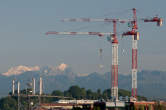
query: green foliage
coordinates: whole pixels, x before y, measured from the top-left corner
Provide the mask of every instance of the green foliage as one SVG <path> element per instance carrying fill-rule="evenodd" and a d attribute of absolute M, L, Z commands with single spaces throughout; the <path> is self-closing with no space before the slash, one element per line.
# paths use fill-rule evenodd
<path fill-rule="evenodd" d="M 128 91 L 123 89 L 119 89 L 118 93 L 119 91 L 119 96 L 123 96 L 123 97 L 127 96 L 130 97 L 131 96 L 131 92 Z M 137 96 L 138 100 L 141 100 L 146 101 L 148 99 L 145 97 L 141 96 Z"/>
<path fill-rule="evenodd" d="M 119 91 L 119 96 L 124 96 L 122 97 L 129 96 L 130 98 L 131 94 L 129 91 L 123 89 L 119 89 L 118 93 Z"/>
<path fill-rule="evenodd" d="M 158 102 L 158 103 L 155 104 L 154 109 L 157 110 L 166 110 L 166 105 L 163 105 Z"/>
<path fill-rule="evenodd" d="M 94 100 L 103 99 L 109 99 L 111 97 L 111 93 L 110 89 L 107 89 L 102 92 L 99 88 L 96 92 L 95 92 L 89 89 L 87 90 L 84 88 L 80 88 L 79 86 L 76 85 L 72 86 L 67 90 L 63 92 L 58 90 L 55 90 L 50 94 L 47 95 L 59 96 L 64 97 L 62 96 L 69 97 L 71 99 L 90 99 Z M 0 110 L 16 110 L 17 108 L 17 97 L 7 97 L 0 99 Z M 30 102 L 32 102 L 35 104 L 33 105 L 38 104 L 39 100 L 39 98 L 38 97 L 20 97 L 20 102 L 22 103 L 19 105 L 23 108 L 28 108 Z M 41 102 L 47 103 L 54 102 L 58 100 L 60 99 L 56 97 L 49 98 L 47 97 L 41 97 Z M 119 89 L 119 96 L 130 96 L 131 93 L 128 91 L 121 89 Z M 26 90 L 21 90 L 21 94 L 24 94 L 26 96 L 26 94 L 31 94 L 30 89 L 24 89 Z M 158 105 L 155 106 L 160 109 L 156 109 L 158 110 L 164 110 L 159 108 L 163 108 Z M 76 110 L 80 108 L 74 108 Z M 94 108 L 97 110 L 100 108 Z M 138 97 L 141 98 L 145 98 L 143 97 Z M 139 109 L 142 110 L 142 108 Z M 11 94 L 10 92 L 9 94 Z"/>
<path fill-rule="evenodd" d="M 64 91 L 64 96 L 67 97 L 72 97 L 71 93 L 67 92 L 69 91 Z"/>
<path fill-rule="evenodd" d="M 111 90 L 109 89 L 107 89 L 103 91 L 103 99 L 107 99 L 111 97 Z"/>
<path fill-rule="evenodd" d="M 17 108 L 17 104 L 16 99 L 15 99 L 11 97 L 5 97 L 7 98 L 2 98 L 0 101 L 0 109 L 3 110 L 16 110 Z"/>
<path fill-rule="evenodd" d="M 64 96 L 64 93 L 58 90 L 54 90 L 51 95 L 56 96 Z"/>
<path fill-rule="evenodd" d="M 137 96 L 138 100 L 141 101 L 147 101 L 147 98 L 143 96 Z"/>
<path fill-rule="evenodd" d="M 83 88 L 81 88 L 75 85 L 76 86 L 71 86 L 68 91 L 69 93 L 69 95 L 70 93 L 72 97 L 78 99 L 85 99 L 86 97 L 86 90 Z"/>
<path fill-rule="evenodd" d="M 94 110 L 101 110 L 100 107 L 96 106 L 98 107 L 94 107 Z"/>
<path fill-rule="evenodd" d="M 93 93 L 89 88 L 86 92 L 86 98 L 88 99 L 92 99 L 93 97 L 92 98 L 93 94 Z"/>

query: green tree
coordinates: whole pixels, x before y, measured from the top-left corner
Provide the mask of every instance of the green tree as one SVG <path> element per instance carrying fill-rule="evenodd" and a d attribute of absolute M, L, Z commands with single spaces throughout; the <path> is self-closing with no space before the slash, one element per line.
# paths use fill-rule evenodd
<path fill-rule="evenodd" d="M 84 88 L 79 88 L 81 87 L 74 85 L 76 86 L 71 86 L 68 91 L 71 95 L 72 97 L 78 99 L 85 98 L 86 96 L 86 92 Z"/>
<path fill-rule="evenodd" d="M 3 110 L 16 110 L 17 108 L 17 102 L 14 98 L 10 97 L 5 97 L 7 98 L 2 98 L 0 101 L 0 108 Z"/>
<path fill-rule="evenodd" d="M 121 96 L 124 96 L 122 97 L 129 96 L 130 97 L 131 96 L 131 92 L 128 91 L 123 89 L 119 89 L 118 93 L 120 97 Z"/>
<path fill-rule="evenodd" d="M 64 93 L 58 90 L 54 90 L 51 95 L 58 96 L 64 96 Z"/>
<path fill-rule="evenodd" d="M 72 96 L 69 91 L 64 91 L 64 96 L 67 97 L 72 97 Z"/>
<path fill-rule="evenodd" d="M 101 99 L 102 97 L 101 90 L 99 88 L 97 91 L 98 99 Z"/>
<path fill-rule="evenodd" d="M 103 91 L 103 98 L 106 99 L 110 98 L 111 96 L 111 90 L 109 89 L 107 89 Z"/>
<path fill-rule="evenodd" d="M 86 97 L 86 92 L 85 88 L 81 88 L 81 93 L 80 94 L 82 99 L 85 99 Z"/>
<path fill-rule="evenodd" d="M 88 99 L 92 99 L 93 95 L 93 93 L 89 88 L 86 92 L 86 98 Z"/>

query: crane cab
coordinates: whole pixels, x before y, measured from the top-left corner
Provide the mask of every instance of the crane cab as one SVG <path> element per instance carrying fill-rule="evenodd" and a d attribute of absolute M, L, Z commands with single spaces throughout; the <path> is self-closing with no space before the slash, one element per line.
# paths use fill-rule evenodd
<path fill-rule="evenodd" d="M 163 19 L 162 18 L 158 18 L 160 19 L 157 21 L 157 26 L 161 27 L 163 23 Z"/>
<path fill-rule="evenodd" d="M 134 40 L 139 40 L 139 32 L 136 32 L 134 36 Z"/>

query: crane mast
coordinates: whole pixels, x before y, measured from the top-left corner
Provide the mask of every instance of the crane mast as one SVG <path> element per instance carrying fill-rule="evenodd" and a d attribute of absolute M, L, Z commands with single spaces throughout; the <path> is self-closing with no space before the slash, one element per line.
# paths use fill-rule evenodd
<path fill-rule="evenodd" d="M 138 39 L 137 36 L 132 35 L 132 98 L 133 96 L 136 100 L 137 96 L 137 70 L 138 72 L 137 67 L 137 60 L 138 46 L 137 48 L 138 42 L 137 44 Z M 137 9 L 133 8 L 133 26 L 132 31 L 135 32 L 136 32 L 138 28 L 137 23 L 136 10 Z"/>
<path fill-rule="evenodd" d="M 114 20 L 113 23 L 113 30 L 114 34 L 112 36 L 112 42 L 111 40 L 112 46 L 112 60 L 111 75 L 111 83 L 112 81 L 111 85 L 112 84 L 111 90 L 111 94 L 112 100 L 116 100 L 117 102 L 118 98 L 118 42 L 117 38 L 116 25 L 116 20 Z"/>

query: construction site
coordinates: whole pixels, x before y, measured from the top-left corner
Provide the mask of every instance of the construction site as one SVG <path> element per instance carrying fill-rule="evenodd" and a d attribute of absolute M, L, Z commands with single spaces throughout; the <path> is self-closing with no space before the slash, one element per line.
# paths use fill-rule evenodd
<path fill-rule="evenodd" d="M 36 93 L 36 85 L 35 78 L 32 79 L 32 81 L 31 90 L 29 95 L 23 94 L 20 93 L 20 83 L 21 82 L 17 81 L 17 93 L 14 92 L 16 92 L 15 87 L 16 83 L 14 79 L 12 82 L 12 92 L 11 96 L 17 97 L 18 99 L 18 110 L 20 110 L 20 97 L 28 97 L 30 98 L 37 97 L 39 102 L 38 105 L 33 108 L 33 110 L 156 110 L 157 105 L 161 105 L 165 108 L 161 110 L 166 109 L 166 103 L 166 102 L 162 101 L 158 101 L 138 100 L 139 89 L 137 89 L 137 75 L 139 62 L 138 59 L 139 56 L 138 53 L 139 37 L 144 40 L 144 36 L 140 36 L 139 30 L 138 26 L 140 22 L 145 23 L 155 23 L 156 26 L 160 27 L 163 23 L 163 19 L 157 16 L 156 16 L 149 18 L 144 17 L 138 18 L 137 17 L 137 11 L 135 7 L 131 11 L 133 15 L 131 19 L 109 18 L 66 18 L 61 21 L 66 22 L 89 22 L 87 23 L 94 22 L 104 22 L 113 24 L 113 28 L 112 32 L 75 32 L 77 31 L 67 32 L 49 31 L 45 33 L 45 34 L 47 38 L 51 35 L 55 35 L 55 37 L 58 35 L 64 35 L 77 36 L 81 35 L 92 36 L 96 36 L 102 38 L 108 37 L 107 38 L 108 42 L 110 42 L 112 47 L 112 51 L 111 68 L 110 72 L 111 76 L 110 78 L 111 80 L 111 87 L 110 97 L 106 100 L 102 100 L 100 99 L 96 100 L 80 99 L 82 100 L 71 99 L 67 97 L 62 97 L 50 95 L 43 94 L 43 89 L 42 91 L 43 86 L 42 77 L 40 77 L 39 82 L 40 80 L 39 87 L 39 93 Z M 118 56 L 119 50 L 118 51 L 119 42 L 119 38 L 125 39 L 126 37 L 130 38 L 132 42 L 130 48 L 132 56 L 130 59 L 131 59 L 131 63 L 129 63 L 131 66 L 130 74 L 132 79 L 131 80 L 132 82 L 130 86 L 131 86 L 131 97 L 125 100 L 119 97 L 118 92 L 119 88 L 118 87 L 118 81 L 119 67 L 118 69 L 119 63 L 118 65 L 119 60 Z M 56 102 L 52 103 L 47 103 L 41 100 L 42 97 L 48 97 L 46 98 L 53 97 L 60 98 L 60 100 Z M 119 26 L 123 24 L 129 24 L 129 27 L 125 27 L 130 29 L 126 32 L 123 32 L 119 34 L 117 31 L 118 29 L 117 24 Z M 98 51 L 102 54 L 102 48 Z M 102 68 L 102 65 L 100 65 L 100 68 Z M 30 106 L 29 109 L 30 110 Z"/>
<path fill-rule="evenodd" d="M 113 32 L 106 33 L 100 32 L 57 32 L 52 31 L 46 32 L 46 35 L 54 34 L 59 35 L 83 35 L 81 34 L 90 35 L 95 35 L 100 37 L 109 36 L 108 39 L 112 46 L 112 56 L 111 75 L 111 97 L 109 102 L 106 102 L 104 103 L 106 108 L 111 110 L 115 108 L 117 110 L 117 108 L 123 108 L 127 110 L 132 108 L 130 108 L 126 109 L 126 105 L 130 106 L 133 105 L 144 105 L 146 110 L 150 110 L 149 109 L 148 107 L 151 106 L 150 109 L 152 109 L 152 110 L 156 109 L 152 106 L 155 104 L 155 102 L 141 102 L 137 100 L 137 78 L 138 64 L 137 57 L 139 57 L 138 54 L 138 43 L 139 39 L 138 22 L 139 20 L 145 23 L 151 23 L 149 22 L 156 23 L 157 26 L 162 26 L 162 22 L 163 22 L 162 18 L 157 17 L 157 16 L 150 18 L 151 19 L 145 18 L 137 19 L 136 13 L 136 9 L 134 8 L 132 9 L 133 13 L 133 18 L 128 20 L 115 18 L 110 18 L 98 19 L 94 18 L 94 19 L 89 18 L 69 19 L 63 19 L 64 22 L 111 22 L 113 25 Z M 127 37 L 131 37 L 132 41 L 132 54 L 131 71 L 132 81 L 131 88 L 132 86 L 131 94 L 132 92 L 130 99 L 128 103 L 119 100 L 118 93 L 118 61 L 118 44 L 117 27 L 117 23 L 129 23 L 131 24 L 130 28 L 132 29 L 126 32 L 123 32 L 121 36 L 125 38 L 127 35 Z M 136 107 L 136 110 L 140 109 L 137 107 Z"/>

